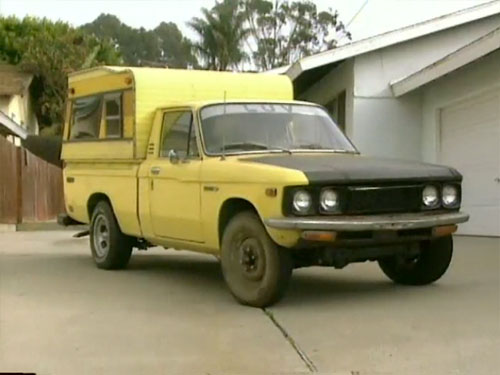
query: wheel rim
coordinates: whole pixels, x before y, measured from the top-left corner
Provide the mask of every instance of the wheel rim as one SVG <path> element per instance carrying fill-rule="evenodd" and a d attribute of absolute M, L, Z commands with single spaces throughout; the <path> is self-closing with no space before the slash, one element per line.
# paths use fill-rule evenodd
<path fill-rule="evenodd" d="M 262 244 L 257 239 L 249 237 L 239 243 L 237 250 L 240 273 L 246 278 L 253 281 L 259 281 L 264 277 L 265 271 L 265 253 Z"/>
<path fill-rule="evenodd" d="M 93 238 L 94 246 L 97 257 L 101 258 L 106 257 L 109 251 L 110 243 L 110 236 L 109 223 L 107 219 L 104 215 L 98 215 L 95 220 L 93 228 Z"/>
<path fill-rule="evenodd" d="M 419 255 L 414 256 L 410 257 L 398 256 L 396 262 L 398 269 L 405 271 L 410 271 L 418 267 L 421 257 L 420 253 Z"/>

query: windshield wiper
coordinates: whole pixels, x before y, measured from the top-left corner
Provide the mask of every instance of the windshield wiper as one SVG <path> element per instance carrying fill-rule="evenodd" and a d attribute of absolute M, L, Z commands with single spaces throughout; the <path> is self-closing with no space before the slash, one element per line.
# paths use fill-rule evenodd
<path fill-rule="evenodd" d="M 309 144 L 301 144 L 296 146 L 300 149 L 305 149 L 318 150 L 325 149 L 322 145 L 318 144 L 314 144 L 313 143 Z"/>
<path fill-rule="evenodd" d="M 266 145 L 258 143 L 250 142 L 234 142 L 236 143 L 225 144 L 222 149 L 227 150 L 241 149 L 242 150 L 248 149 L 253 150 L 251 149 L 262 150 L 267 150 L 268 148 Z"/>
<path fill-rule="evenodd" d="M 322 150 L 335 153 L 358 153 L 355 151 L 340 149 L 332 149 L 326 148 L 319 144 L 315 144 L 311 143 L 312 144 L 305 144 L 297 145 L 298 149 L 317 150 Z"/>
<path fill-rule="evenodd" d="M 286 153 L 291 154 L 290 150 L 286 148 L 275 146 L 268 147 L 267 145 L 261 143 L 253 142 L 234 142 L 236 143 L 232 143 L 225 145 L 224 145 L 223 149 L 224 151 L 231 150 L 239 150 L 237 149 L 244 150 L 259 150 L 278 151 Z"/>

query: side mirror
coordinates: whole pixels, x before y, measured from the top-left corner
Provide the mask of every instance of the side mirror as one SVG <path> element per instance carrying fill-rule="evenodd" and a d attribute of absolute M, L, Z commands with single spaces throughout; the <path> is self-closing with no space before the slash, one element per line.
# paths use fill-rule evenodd
<path fill-rule="evenodd" d="M 176 151 L 172 149 L 168 153 L 168 157 L 171 163 L 173 164 L 177 164 L 179 161 L 179 157 Z"/>

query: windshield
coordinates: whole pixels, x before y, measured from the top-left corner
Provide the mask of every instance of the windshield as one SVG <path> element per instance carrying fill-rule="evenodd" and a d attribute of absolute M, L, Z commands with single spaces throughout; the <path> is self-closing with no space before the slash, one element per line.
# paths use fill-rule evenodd
<path fill-rule="evenodd" d="M 253 151 L 278 151 L 321 150 L 333 152 L 356 152 L 354 147 L 325 111 L 319 107 L 296 104 L 285 104 L 254 103 L 250 104 L 222 104 L 207 106 L 201 110 L 201 122 L 206 151 L 209 154 L 235 153 Z"/>

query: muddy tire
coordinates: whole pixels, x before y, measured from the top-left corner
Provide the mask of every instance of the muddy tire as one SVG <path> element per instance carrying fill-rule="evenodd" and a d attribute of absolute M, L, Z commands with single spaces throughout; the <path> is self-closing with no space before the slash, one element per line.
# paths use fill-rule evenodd
<path fill-rule="evenodd" d="M 255 213 L 249 211 L 238 214 L 232 219 L 224 230 L 221 249 L 221 266 L 225 281 L 229 289 L 236 300 L 243 304 L 261 308 L 268 306 L 278 301 L 285 294 L 292 272 L 293 266 L 290 252 L 286 249 L 281 248 L 272 241 L 259 218 Z"/>
<path fill-rule="evenodd" d="M 98 268 L 105 269 L 121 269 L 126 267 L 131 256 L 133 246 L 133 242 L 131 238 L 121 232 L 115 216 L 111 207 L 107 202 L 101 200 L 96 206 L 93 212 L 90 227 L 90 243 L 92 255 Z"/>
<path fill-rule="evenodd" d="M 385 274 L 396 283 L 407 285 L 425 285 L 436 281 L 442 277 L 447 270 L 451 262 L 453 251 L 453 243 L 451 235 L 430 241 L 425 241 L 420 244 L 420 253 L 417 257 L 409 259 L 401 256 L 388 257 L 379 260 L 380 267 Z"/>

